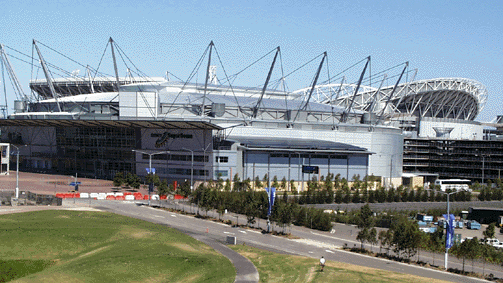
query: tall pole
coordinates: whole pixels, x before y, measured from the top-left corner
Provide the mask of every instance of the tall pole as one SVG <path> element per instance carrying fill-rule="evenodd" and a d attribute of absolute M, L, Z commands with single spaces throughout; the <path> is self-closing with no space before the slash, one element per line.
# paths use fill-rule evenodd
<path fill-rule="evenodd" d="M 185 148 L 181 148 L 184 150 L 192 152 L 191 153 L 191 176 L 190 187 L 192 193 L 193 190 L 193 165 L 194 157 L 193 152 L 194 154 L 193 150 Z"/>
<path fill-rule="evenodd" d="M 190 189 L 191 187 L 191 193 L 193 190 L 193 165 L 194 157 L 192 149 L 191 152 L 191 185 Z"/>
<path fill-rule="evenodd" d="M 152 174 L 152 154 L 149 154 L 149 175 Z M 149 195 L 148 201 L 148 205 L 149 207 L 151 203 L 150 202 L 151 196 L 150 183 L 149 185 L 148 193 Z M 152 179 L 151 182 L 153 181 Z"/>
<path fill-rule="evenodd" d="M 142 154 L 146 154 L 149 155 L 149 175 L 152 174 L 152 156 L 155 155 L 166 153 L 168 154 L 171 152 L 169 151 L 163 151 L 159 152 L 151 153 L 146 152 L 137 150 L 132 150 L 133 152 L 137 152 Z M 151 195 L 150 186 L 148 192 L 149 194 L 148 203 L 149 207 L 151 203 Z M 152 181 L 153 183 L 153 180 Z"/>
<path fill-rule="evenodd" d="M 298 175 L 299 181 L 301 179 L 300 176 L 300 171 L 301 173 L 300 168 L 301 168 L 300 161 L 300 153 L 297 153 L 299 157 L 298 158 Z"/>
<path fill-rule="evenodd" d="M 19 197 L 19 159 L 20 147 L 13 145 L 11 145 L 17 149 L 17 155 L 16 162 L 17 166 L 16 171 L 16 183 L 15 194 L 15 198 L 18 199 Z M 27 145 L 22 145 L 25 146 Z"/>
<path fill-rule="evenodd" d="M 391 155 L 390 160 L 390 173 L 389 182 L 388 186 L 389 185 L 388 189 L 392 188 L 391 187 L 392 179 L 392 169 L 393 155 Z"/>
<path fill-rule="evenodd" d="M 460 191 L 456 191 L 448 193 L 447 192 L 445 193 L 447 196 L 447 217 L 448 217 L 446 225 L 446 229 L 450 229 L 449 225 L 450 223 L 450 204 L 449 199 L 450 195 L 454 194 L 459 192 Z M 445 270 L 448 270 L 448 249 L 449 251 L 447 240 L 448 242 L 447 231 L 449 230 L 446 230 L 446 241 L 445 260 Z M 445 192 L 441 192 L 443 193 Z"/>
<path fill-rule="evenodd" d="M 447 217 L 448 217 L 446 225 L 446 229 L 451 229 L 449 228 L 450 220 L 450 208 L 449 199 L 450 193 L 446 193 L 447 197 Z M 447 243 L 448 238 L 447 235 L 448 232 L 446 230 L 446 241 L 445 258 L 445 269 L 448 270 L 448 251 L 449 249 Z"/>
<path fill-rule="evenodd" d="M 16 199 L 20 198 L 19 197 L 19 149 L 18 147 L 17 158 L 17 162 L 16 179 L 16 187 L 15 191 Z"/>

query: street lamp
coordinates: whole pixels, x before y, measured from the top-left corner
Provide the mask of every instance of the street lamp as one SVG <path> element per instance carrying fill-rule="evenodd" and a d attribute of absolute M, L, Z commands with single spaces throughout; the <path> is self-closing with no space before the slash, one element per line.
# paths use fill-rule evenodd
<path fill-rule="evenodd" d="M 170 151 L 165 151 L 150 153 L 138 150 L 133 150 L 131 151 L 136 152 L 149 155 L 149 174 L 152 174 L 152 156 L 155 155 L 167 153 L 168 153 L 169 155 Z M 151 192 L 149 188 L 148 193 L 149 191 L 148 206 L 150 206 L 151 202 L 150 203 L 151 196 Z"/>
<path fill-rule="evenodd" d="M 19 159 L 20 147 L 23 147 L 28 145 L 24 145 L 19 147 L 14 145 L 11 145 L 17 149 L 17 161 L 16 178 L 16 182 L 15 195 L 16 201 L 19 197 Z"/>
<path fill-rule="evenodd" d="M 208 148 L 211 144 L 212 143 L 208 143 L 208 145 L 203 150 L 203 155 L 204 155 L 203 157 L 204 161 L 203 159 L 204 165 L 204 182 L 206 185 L 206 163 L 207 165 L 206 158 L 206 152 Z"/>
<path fill-rule="evenodd" d="M 447 229 L 449 229 L 450 208 L 449 197 L 451 195 L 457 193 L 461 191 L 457 191 L 451 192 L 437 191 L 443 194 L 447 195 L 447 217 L 448 217 L 446 225 L 446 240 L 445 259 L 445 270 L 448 270 L 448 252 L 449 248 L 447 246 L 448 237 L 447 236 Z"/>
<path fill-rule="evenodd" d="M 302 181 L 301 187 L 301 191 L 304 191 L 304 173 L 302 173 L 302 179 L 300 175 L 301 170 L 301 166 L 300 162 L 301 158 L 301 154 L 300 153 L 296 153 L 298 156 L 298 177 L 301 178 L 301 183 Z M 302 165 L 304 165 L 304 158 L 302 158 Z"/>
<path fill-rule="evenodd" d="M 190 149 L 185 148 L 181 148 L 184 150 L 192 152 L 191 153 L 191 176 L 190 187 L 192 193 L 193 190 L 193 169 L 194 155 L 194 151 Z"/>

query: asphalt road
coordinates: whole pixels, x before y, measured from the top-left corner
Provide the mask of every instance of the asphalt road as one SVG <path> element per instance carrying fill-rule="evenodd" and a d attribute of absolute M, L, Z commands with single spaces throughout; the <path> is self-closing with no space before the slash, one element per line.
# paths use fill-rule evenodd
<path fill-rule="evenodd" d="M 360 244 L 355 239 L 358 231 L 356 227 L 340 224 L 335 225 L 333 233 L 318 231 L 296 226 L 291 227 L 287 230 L 298 239 L 289 239 L 268 234 L 263 234 L 257 230 L 230 226 L 222 223 L 200 219 L 190 216 L 145 206 L 133 202 L 115 201 L 79 200 L 75 200 L 85 206 L 89 206 L 123 215 L 169 226 L 191 235 L 203 235 L 219 241 L 224 241 L 227 235 L 237 236 L 238 244 L 244 244 L 277 252 L 319 258 L 323 255 L 328 260 L 336 261 L 391 271 L 454 282 L 480 282 L 485 280 L 473 278 L 417 266 L 358 254 L 343 250 L 339 248 L 345 244 L 351 246 Z M 162 202 L 160 206 L 167 206 L 188 211 L 195 211 L 196 207 L 177 203 Z M 243 215 L 227 214 L 223 218 L 234 222 L 239 221 L 240 225 L 246 225 L 246 219 Z M 498 266 L 492 266 L 486 265 L 485 274 L 492 273 L 498 277 L 503 277 L 503 270 Z M 454 257 L 449 256 L 449 267 L 461 269 L 461 264 Z M 421 253 L 421 261 L 431 261 L 431 254 Z M 437 255 L 435 261 L 436 265 L 443 265 L 443 255 Z M 255 227 L 259 226 L 265 228 L 265 220 L 259 220 Z M 482 268 L 475 264 L 474 271 L 482 273 Z M 471 262 L 467 262 L 465 270 L 471 271 Z M 157 205 L 158 201 L 153 201 L 151 205 Z M 281 230 L 276 225 L 273 230 Z M 74 200 L 65 200 L 72 203 Z M 218 218 L 216 212 L 214 216 Z"/>
<path fill-rule="evenodd" d="M 370 208 L 374 211 L 397 210 L 419 210 L 417 211 L 432 209 L 446 209 L 446 202 L 395 202 L 391 203 L 369 203 Z M 460 202 L 456 202 L 450 201 L 450 210 L 460 209 L 468 211 L 469 207 L 484 207 L 503 208 L 503 201 L 480 201 Z M 333 204 L 310 204 L 305 206 L 312 206 L 317 208 L 330 209 L 336 210 L 339 209 L 346 211 L 360 209 L 366 203 L 343 203 L 339 204 L 335 203 Z"/>

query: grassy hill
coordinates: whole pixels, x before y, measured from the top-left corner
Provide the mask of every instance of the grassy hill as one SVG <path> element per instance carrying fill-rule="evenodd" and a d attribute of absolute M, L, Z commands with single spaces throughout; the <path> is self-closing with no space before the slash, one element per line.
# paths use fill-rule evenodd
<path fill-rule="evenodd" d="M 233 282 L 235 278 L 235 269 L 229 260 L 208 246 L 168 227 L 105 212 L 60 211 L 47 211 L 13 214 L 0 216 L 0 282 L 16 279 L 20 282 L 190 282 Z"/>

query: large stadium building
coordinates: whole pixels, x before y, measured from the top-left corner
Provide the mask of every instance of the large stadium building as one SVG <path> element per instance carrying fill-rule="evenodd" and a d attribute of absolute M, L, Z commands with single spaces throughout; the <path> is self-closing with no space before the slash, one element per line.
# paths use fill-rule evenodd
<path fill-rule="evenodd" d="M 438 79 L 407 82 L 393 86 L 376 88 L 350 84 L 330 84 L 318 85 L 292 92 L 274 90 L 265 88 L 241 87 L 217 84 L 215 67 L 209 65 L 205 83 L 174 82 L 163 78 L 123 77 L 65 78 L 30 81 L 30 87 L 37 100 L 21 99 L 15 102 L 15 112 L 4 119 L 0 119 L 1 133 L 0 141 L 25 146 L 20 148 L 21 170 L 58 173 L 110 179 L 118 172 L 133 172 L 143 177 L 151 166 L 162 179 L 203 181 L 220 178 L 262 179 L 265 175 L 298 182 L 297 187 L 302 187 L 303 182 L 331 173 L 347 179 L 369 175 L 380 176 L 385 183 L 400 184 L 403 171 L 430 172 L 427 166 L 410 168 L 408 164 L 410 159 L 404 158 L 404 136 L 407 156 L 418 156 L 407 151 L 411 143 L 447 140 L 482 140 L 483 125 L 473 121 L 483 107 L 487 97 L 487 91 L 479 82 L 463 79 Z"/>

